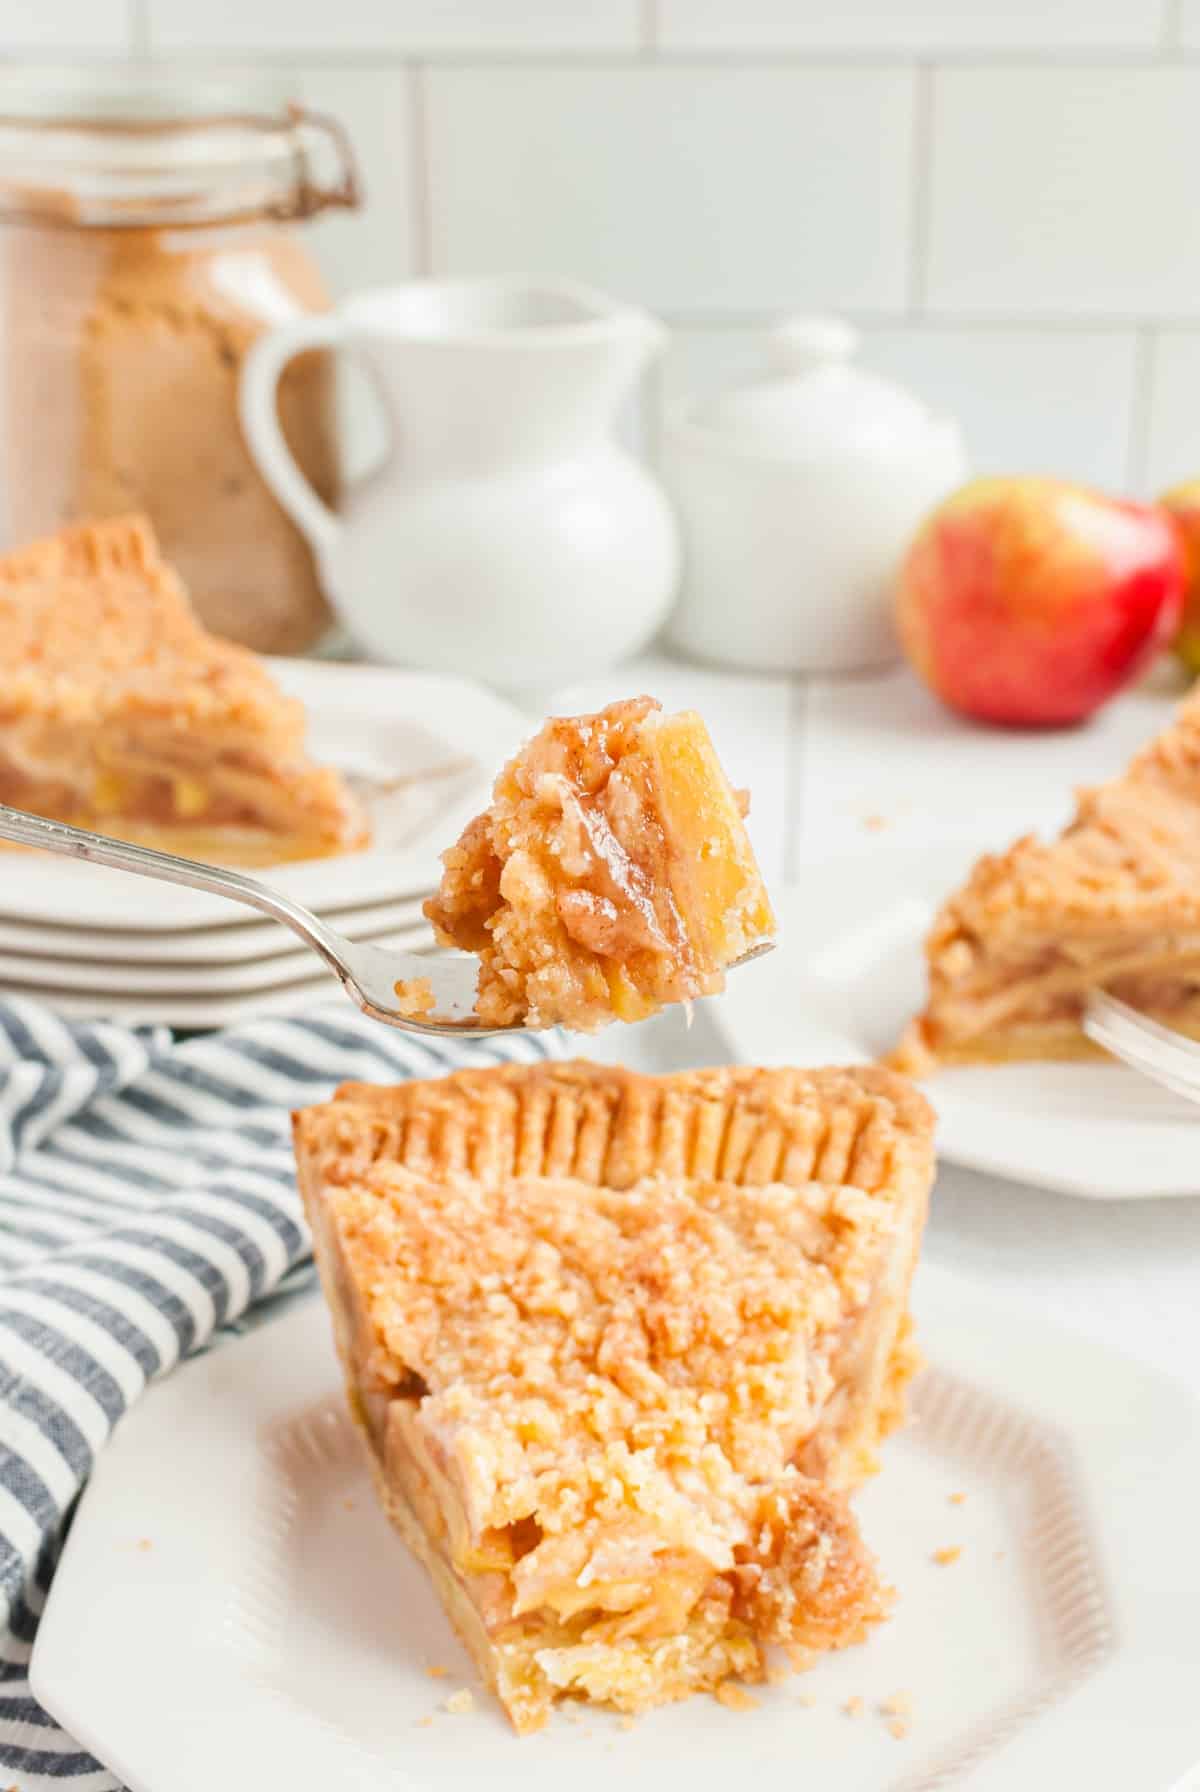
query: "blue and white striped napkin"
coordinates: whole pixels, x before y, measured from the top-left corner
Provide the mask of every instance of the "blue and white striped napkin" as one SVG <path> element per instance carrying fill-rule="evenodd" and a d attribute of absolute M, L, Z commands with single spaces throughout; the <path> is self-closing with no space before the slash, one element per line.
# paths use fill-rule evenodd
<path fill-rule="evenodd" d="M 309 1281 L 308 1241 L 294 1184 L 288 1111 L 323 1097 L 340 1080 L 394 1081 L 474 1064 L 541 1058 L 557 1048 L 546 1036 L 514 1035 L 463 1047 L 406 1035 L 364 1019 L 341 998 L 298 1020 L 270 1020 L 179 1044 L 164 1030 L 66 1024 L 37 1003 L 5 998 L 0 1001 L 0 1784 L 26 1792 L 70 1786 L 73 1792 L 104 1792 L 118 1783 L 35 1703 L 27 1679 L 32 1642 L 74 1502 L 115 1423 L 148 1383 L 237 1323 L 250 1308 Z"/>

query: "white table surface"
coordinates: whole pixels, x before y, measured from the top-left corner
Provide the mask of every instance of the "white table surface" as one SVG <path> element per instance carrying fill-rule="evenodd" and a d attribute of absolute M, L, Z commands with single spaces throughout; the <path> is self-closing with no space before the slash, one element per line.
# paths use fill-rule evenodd
<path fill-rule="evenodd" d="M 862 679 L 810 682 L 723 675 L 653 655 L 562 695 L 567 712 L 645 689 L 671 707 L 692 706 L 704 713 L 733 782 L 750 786 L 752 834 L 768 883 L 819 875 L 822 856 L 849 850 L 877 852 L 882 877 L 890 845 L 959 836 L 1003 846 L 1019 833 L 1054 826 L 1067 815 L 1073 787 L 1110 776 L 1168 717 L 1179 690 L 1168 675 L 1121 699 L 1082 729 L 1050 733 L 1012 733 L 976 728 L 947 714 L 906 670 Z M 939 1175 L 923 1255 L 1054 1317 L 1061 1323 L 1121 1348 L 1200 1390 L 1200 1115 L 1197 1111 L 1197 1198 L 1091 1203 L 943 1165 Z M 581 1050 L 652 1072 L 729 1061 L 718 1025 L 719 999 L 699 1006 L 690 1031 L 678 1014 L 581 1042 Z M 1200 1768 L 1177 1791 L 1200 1792 Z"/>

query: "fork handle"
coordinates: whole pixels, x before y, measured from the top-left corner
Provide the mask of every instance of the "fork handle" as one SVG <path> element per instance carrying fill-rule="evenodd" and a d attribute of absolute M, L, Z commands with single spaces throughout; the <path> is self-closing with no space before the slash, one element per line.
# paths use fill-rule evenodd
<path fill-rule="evenodd" d="M 256 909 L 287 926 L 336 969 L 338 962 L 335 938 L 317 917 L 287 896 L 235 870 L 213 866 L 65 824 L 0 804 L 0 839 L 170 883 L 203 890 Z"/>

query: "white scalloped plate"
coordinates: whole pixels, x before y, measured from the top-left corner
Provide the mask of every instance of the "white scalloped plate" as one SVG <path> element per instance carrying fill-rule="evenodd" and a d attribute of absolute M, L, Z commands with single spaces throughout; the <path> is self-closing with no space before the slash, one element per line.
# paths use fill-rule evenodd
<path fill-rule="evenodd" d="M 833 856 L 807 868 L 797 885 L 773 893 L 779 926 L 775 952 L 738 972 L 711 1010 L 734 1056 L 750 1063 L 806 1065 L 870 1060 L 895 1045 L 907 1021 L 924 1003 L 923 939 L 939 902 L 959 881 L 979 850 L 972 845 L 938 842 L 921 848 L 885 846 Z M 1200 1194 L 1200 1111 L 1114 1062 L 1082 1061 L 959 1068 L 937 1073 L 924 1087 L 938 1114 L 938 1151 L 944 1159 L 1031 1185 L 1098 1200 Z"/>
<path fill-rule="evenodd" d="M 901 1594 L 896 1614 L 866 1645 L 823 1660 L 807 1676 L 761 1690 L 758 1710 L 735 1713 L 704 1697 L 648 1715 L 627 1731 L 608 1714 L 582 1709 L 519 1741 L 482 1687 L 417 1566 L 377 1510 L 344 1406 L 323 1306 L 308 1300 L 248 1338 L 201 1357 L 154 1390 L 122 1424 L 82 1499 L 32 1655 L 32 1688 L 51 1713 L 135 1792 L 212 1792 L 218 1785 L 309 1792 L 477 1792 L 612 1792 L 660 1792 L 664 1784 L 721 1792 L 736 1783 L 834 1792 L 1010 1792 L 1087 1783 L 1088 1792 L 1166 1792 L 1200 1755 L 1200 1556 L 1195 1548 L 1195 1500 L 1200 1481 L 1200 1408 L 1179 1386 L 943 1272 L 923 1269 L 917 1311 L 930 1367 L 916 1387 L 916 1423 L 887 1445 L 885 1470 L 860 1499 L 865 1530 Z M 900 1692 L 912 1701 L 911 1733 L 896 1740 L 878 1706 Z M 444 1701 L 466 1686 L 475 1708 L 452 1716 Z M 939 1566 L 933 1552 L 957 1546 L 959 1559 Z"/>

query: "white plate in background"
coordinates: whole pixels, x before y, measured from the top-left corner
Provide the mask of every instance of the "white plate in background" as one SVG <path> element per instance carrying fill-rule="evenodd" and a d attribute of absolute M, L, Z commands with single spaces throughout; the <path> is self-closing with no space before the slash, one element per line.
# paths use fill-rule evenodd
<path fill-rule="evenodd" d="M 28 994 L 40 989 L 86 996 L 125 997 L 231 994 L 275 987 L 298 980 L 313 981 L 322 970 L 322 961 L 313 951 L 284 930 L 294 950 L 251 956 L 225 964 L 159 961 L 125 963 L 103 959 L 73 960 L 67 965 L 52 958 L 34 959 L 20 953 L 0 952 L 0 989 Z M 352 939 L 404 951 L 432 950 L 434 942 L 432 928 L 419 911 L 408 923 L 355 932 Z M 324 972 L 330 988 L 336 987 L 329 972 Z"/>
<path fill-rule="evenodd" d="M 3 985 L 3 992 L 44 1003 L 63 1019 L 79 1021 L 103 1018 L 131 1026 L 156 1024 L 182 1031 L 205 1030 L 234 1026 L 265 1017 L 302 1016 L 339 997 L 339 984 L 312 953 L 306 953 L 301 973 L 247 989 L 217 987 L 199 981 L 193 990 L 176 990 L 165 993 L 116 991 L 102 992 L 11 983 Z M 427 933 L 414 940 L 411 936 L 387 937 L 374 943 L 406 952 L 429 950 L 431 936 Z M 349 997 L 344 997 L 348 1014 L 354 1011 Z"/>
<path fill-rule="evenodd" d="M 736 1059 L 753 1064 L 863 1062 L 889 1051 L 924 1001 L 923 937 L 940 902 L 959 883 L 981 848 L 959 842 L 898 847 L 875 842 L 871 849 L 836 855 L 806 866 L 800 882 L 777 893 L 778 942 L 774 953 L 736 972 L 711 1010 Z M 1200 1194 L 1200 1111 L 1113 1062 L 1084 1061 L 1073 1063 L 1035 1063 L 941 1070 L 924 1088 L 938 1112 L 938 1152 L 948 1160 L 1033 1185 L 1097 1199 Z"/>
<path fill-rule="evenodd" d="M 1195 1489 L 1200 1483 L 1200 1417 L 1189 1394 L 1127 1358 L 1069 1335 L 959 1278 L 923 1268 L 915 1305 L 929 1367 L 914 1391 L 917 1422 L 886 1445 L 884 1470 L 859 1499 L 865 1532 L 900 1594 L 896 1614 L 863 1645 L 823 1658 L 807 1675 L 757 1690 L 758 1710 L 734 1712 L 703 1696 L 644 1716 L 627 1732 L 612 1715 L 584 1708 L 518 1740 L 473 1671 L 424 1575 L 378 1511 L 348 1418 L 324 1306 L 314 1299 L 175 1372 L 124 1419 L 83 1497 L 46 1608 L 30 1667 L 33 1690 L 55 1718 L 135 1792 L 211 1792 L 215 1786 L 287 1786 L 290 1792 L 510 1792 L 608 1792 L 615 1781 L 635 1792 L 686 1783 L 695 1792 L 726 1792 L 731 1770 L 749 1783 L 837 1792 L 993 1792 L 1075 1785 L 1084 1766 L 1088 1792 L 1166 1792 L 1200 1754 L 1199 1556 L 1194 1548 Z M 878 1706 L 900 1691 L 912 1701 L 911 1733 L 894 1739 Z M 451 1716 L 444 1700 L 468 1685 L 476 1708 Z M 945 1567 L 932 1558 L 946 1546 L 963 1552 Z M 843 1708 L 853 1697 L 865 1704 L 856 1721 Z"/>
<path fill-rule="evenodd" d="M 314 758 L 371 781 L 406 779 L 403 789 L 372 799 L 376 843 L 364 852 L 265 869 L 254 874 L 321 913 L 427 893 L 440 878 L 439 853 L 486 802 L 495 774 L 531 731 L 529 719 L 496 695 L 466 681 L 388 668 L 294 660 L 267 661 L 283 690 L 303 701 L 309 718 L 308 745 Z M 141 880 L 134 898 L 128 875 L 43 853 L 5 851 L 0 889 L 0 918 L 83 929 L 129 929 L 132 912 L 142 932 L 231 926 L 245 921 L 249 910 L 202 892 Z"/>
<path fill-rule="evenodd" d="M 237 911 L 247 919 L 229 925 L 186 930 L 80 929 L 0 919 L 0 958 L 5 974 L 19 978 L 21 971 L 40 982 L 74 975 L 76 965 L 86 965 L 91 971 L 107 968 L 111 984 L 113 967 L 148 966 L 178 974 L 186 969 L 204 981 L 228 968 L 263 963 L 305 951 L 292 931 L 247 908 Z M 422 916 L 423 894 L 397 900 L 337 910 L 323 907 L 324 916 L 350 939 L 367 939 L 406 928 L 427 926 Z"/>
<path fill-rule="evenodd" d="M 156 1023 L 186 1030 L 231 1025 L 262 1014 L 303 1014 L 315 1000 L 327 1000 L 337 986 L 316 955 L 285 928 L 265 921 L 249 928 L 205 928 L 192 933 L 151 933 L 141 943 L 149 950 L 127 960 L 115 954 L 128 950 L 129 934 L 71 934 L 72 952 L 68 955 L 39 940 L 36 952 L 27 949 L 16 930 L 0 928 L 6 939 L 0 953 L 0 993 L 42 1001 L 68 1020 L 104 1018 L 136 1024 Z M 434 945 L 432 930 L 421 914 L 421 898 L 409 902 L 340 913 L 333 919 L 348 938 L 403 952 L 428 952 Z M 237 935 L 235 955 L 222 957 L 219 949 Z"/>

